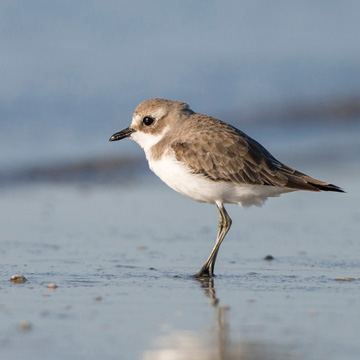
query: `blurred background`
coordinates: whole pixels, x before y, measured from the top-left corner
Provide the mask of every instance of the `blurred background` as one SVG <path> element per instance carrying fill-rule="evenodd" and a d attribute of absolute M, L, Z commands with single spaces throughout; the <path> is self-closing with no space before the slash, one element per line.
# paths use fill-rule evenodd
<path fill-rule="evenodd" d="M 104 182 L 118 179 L 123 173 L 146 167 L 142 149 L 129 141 L 113 144 L 107 142 L 110 135 L 128 126 L 136 106 L 146 98 L 159 97 L 188 102 L 194 111 L 211 115 L 232 123 L 262 143 L 281 160 L 292 166 L 302 165 L 300 160 L 294 164 L 294 156 L 299 153 L 313 161 L 315 153 L 332 158 L 348 158 L 359 151 L 359 137 L 353 130 L 358 130 L 360 107 L 360 48 L 358 44 L 360 5 L 358 1 L 336 2 L 297 2 L 279 1 L 269 4 L 256 1 L 180 1 L 75 1 L 4 1 L 0 3 L 1 82 L 0 93 L 0 185 L 46 181 L 77 181 Z M 288 138 L 294 147 L 294 155 L 284 159 L 289 147 Z M 312 149 L 306 144 L 311 136 L 318 139 Z"/>
<path fill-rule="evenodd" d="M 360 150 L 360 1 L 161 1 L 136 1 L 0 0 L 0 255 L 1 290 L 0 359 L 74 359 L 194 359 L 189 354 L 203 354 L 199 358 L 233 360 L 241 351 L 246 359 L 359 359 L 359 298 Z M 201 267 L 215 240 L 219 217 L 213 205 L 198 204 L 172 191 L 149 171 L 142 148 L 130 140 L 112 143 L 107 140 L 114 133 L 129 126 L 134 110 L 139 103 L 153 96 L 187 102 L 194 111 L 211 115 L 234 125 L 264 145 L 280 161 L 314 177 L 343 187 L 347 194 L 297 192 L 268 202 L 262 209 L 227 206 L 234 225 L 221 248 L 216 270 L 218 277 L 204 285 L 189 277 Z M 29 279 L 25 284 L 14 284 L 7 280 L 18 273 Z M 46 288 L 51 283 L 57 286 L 56 291 Z M 290 350 L 301 356 L 287 356 Z"/>

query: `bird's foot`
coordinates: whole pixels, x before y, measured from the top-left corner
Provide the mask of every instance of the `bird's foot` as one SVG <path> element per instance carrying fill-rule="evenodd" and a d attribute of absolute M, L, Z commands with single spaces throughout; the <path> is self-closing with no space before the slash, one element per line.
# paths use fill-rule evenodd
<path fill-rule="evenodd" d="M 206 266 L 204 265 L 200 270 L 200 271 L 193 275 L 193 277 L 198 279 L 203 278 L 210 278 L 214 277 L 214 274 L 211 268 L 212 267 Z"/>

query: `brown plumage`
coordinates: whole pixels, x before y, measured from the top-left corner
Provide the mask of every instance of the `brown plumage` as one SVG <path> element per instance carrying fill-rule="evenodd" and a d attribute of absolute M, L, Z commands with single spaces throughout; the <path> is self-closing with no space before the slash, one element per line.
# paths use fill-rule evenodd
<path fill-rule="evenodd" d="M 182 141 L 174 141 L 171 145 L 177 160 L 186 163 L 195 174 L 201 174 L 214 181 L 234 182 L 238 184 L 280 186 L 295 190 L 324 191 L 332 191 L 343 192 L 342 189 L 332 184 L 317 180 L 283 164 L 274 157 L 260 144 L 241 131 L 219 120 L 202 115 L 193 113 L 184 123 L 181 134 L 177 134 Z"/>

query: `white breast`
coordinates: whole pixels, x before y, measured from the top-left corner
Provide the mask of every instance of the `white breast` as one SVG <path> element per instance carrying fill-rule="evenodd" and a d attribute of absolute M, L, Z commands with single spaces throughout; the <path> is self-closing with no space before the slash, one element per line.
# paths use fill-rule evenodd
<path fill-rule="evenodd" d="M 268 197 L 278 196 L 282 193 L 293 191 L 282 187 L 254 185 L 240 185 L 228 182 L 213 181 L 202 175 L 198 174 L 193 174 L 185 163 L 177 161 L 173 153 L 164 155 L 160 160 L 153 160 L 148 158 L 150 169 L 163 181 L 170 187 L 176 191 L 192 199 L 200 202 L 213 203 L 220 202 L 225 203 L 238 204 L 241 206 L 250 206 L 252 205 L 261 206 Z"/>

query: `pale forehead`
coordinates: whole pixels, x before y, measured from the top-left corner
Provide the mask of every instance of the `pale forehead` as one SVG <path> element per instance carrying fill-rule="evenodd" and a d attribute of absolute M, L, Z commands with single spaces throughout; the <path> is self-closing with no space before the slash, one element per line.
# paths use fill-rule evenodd
<path fill-rule="evenodd" d="M 134 114 L 132 120 L 133 123 L 139 123 L 141 120 L 141 116 L 138 114 Z"/>

